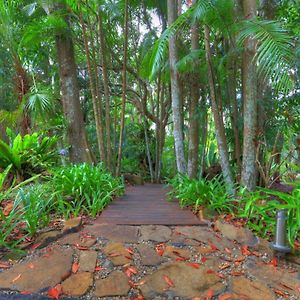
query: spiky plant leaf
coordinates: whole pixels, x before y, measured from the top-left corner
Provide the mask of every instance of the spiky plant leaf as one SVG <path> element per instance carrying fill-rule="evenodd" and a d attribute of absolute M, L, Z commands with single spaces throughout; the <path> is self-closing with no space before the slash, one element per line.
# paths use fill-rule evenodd
<path fill-rule="evenodd" d="M 292 71 L 294 67 L 294 50 L 293 52 L 294 42 L 292 38 L 284 28 L 281 23 L 277 21 L 261 20 L 256 20 L 246 20 L 241 23 L 241 30 L 238 39 L 239 44 L 243 44 L 246 39 L 253 39 L 257 41 L 257 46 L 256 53 L 254 57 L 255 63 L 257 64 L 258 72 L 264 79 L 269 79 L 276 90 L 286 93 L 293 88 L 293 84 Z"/>

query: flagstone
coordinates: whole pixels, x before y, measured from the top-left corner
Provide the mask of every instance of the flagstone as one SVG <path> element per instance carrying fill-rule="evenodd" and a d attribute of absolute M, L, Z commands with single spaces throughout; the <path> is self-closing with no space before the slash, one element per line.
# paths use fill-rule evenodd
<path fill-rule="evenodd" d="M 60 247 L 56 247 L 42 256 L 32 259 L 25 263 L 15 264 L 12 268 L 0 273 L 0 288 L 3 289 L 31 292 L 38 292 L 43 289 L 54 286 L 59 283 L 65 278 L 68 277 L 71 271 L 73 249 L 64 249 Z"/>
<path fill-rule="evenodd" d="M 94 272 L 96 264 L 97 258 L 97 252 L 95 251 L 80 251 L 79 264 L 79 271 L 82 272 Z"/>
<path fill-rule="evenodd" d="M 62 238 L 57 241 L 59 245 L 74 245 L 78 247 L 89 248 L 93 246 L 96 242 L 97 240 L 95 237 L 91 236 L 85 236 L 80 233 L 70 233 L 72 234 L 68 234 Z"/>
<path fill-rule="evenodd" d="M 109 240 L 112 242 L 135 243 L 139 242 L 138 241 L 138 236 L 139 232 L 138 227 L 134 226 L 121 225 L 107 224 L 95 224 L 93 225 L 84 227 L 86 231 L 96 236 L 97 237 Z"/>
<path fill-rule="evenodd" d="M 220 278 L 214 274 L 208 273 L 208 268 L 202 267 L 197 269 L 186 263 L 182 262 L 176 262 L 163 265 L 156 271 L 151 274 L 144 277 L 145 283 L 140 288 L 144 297 L 147 299 L 152 299 L 159 295 L 165 295 L 169 292 L 178 297 L 184 297 L 191 299 L 194 297 L 204 297 L 209 289 L 212 289 L 214 295 L 221 292 L 225 287 L 222 283 Z"/>
<path fill-rule="evenodd" d="M 141 226 L 141 240 L 145 241 L 164 242 L 170 240 L 172 234 L 172 230 L 169 227 L 161 225 L 143 225 L 145 226 Z"/>
<path fill-rule="evenodd" d="M 157 252 L 151 247 L 147 245 L 141 244 L 137 246 L 138 251 L 140 254 L 142 264 L 146 266 L 154 266 L 160 264 L 163 260 L 163 258 L 157 254 Z"/>
<path fill-rule="evenodd" d="M 113 243 L 109 243 L 103 250 L 107 257 L 108 258 L 110 259 L 115 266 L 121 266 L 131 262 L 131 256 L 122 243 L 118 243 L 112 242 Z"/>
<path fill-rule="evenodd" d="M 266 284 L 262 282 L 257 280 L 251 281 L 250 280 L 243 277 L 234 277 L 236 278 L 232 278 L 231 285 L 231 289 L 234 295 L 233 299 L 238 300 L 242 299 L 261 300 L 275 300 L 276 298 L 275 294 L 270 290 Z"/>
<path fill-rule="evenodd" d="M 122 272 L 118 271 L 113 271 L 108 277 L 104 279 L 100 279 L 96 280 L 95 285 L 95 290 L 94 292 L 95 296 L 100 297 L 120 296 L 124 296 L 128 294 L 130 287 L 129 285 L 127 276 Z"/>
<path fill-rule="evenodd" d="M 62 289 L 64 294 L 72 296 L 82 296 L 87 293 L 88 289 L 92 286 L 93 282 L 93 275 L 89 272 L 78 272 L 80 273 L 73 274 L 62 283 Z"/>

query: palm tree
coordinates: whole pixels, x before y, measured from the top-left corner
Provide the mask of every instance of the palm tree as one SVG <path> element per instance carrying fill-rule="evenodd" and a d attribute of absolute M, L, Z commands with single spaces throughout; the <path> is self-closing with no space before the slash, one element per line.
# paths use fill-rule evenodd
<path fill-rule="evenodd" d="M 77 66 L 75 60 L 74 49 L 70 24 L 69 16 L 67 12 L 66 6 L 62 3 L 58 5 L 51 1 L 46 3 L 44 2 L 41 4 L 47 16 L 40 16 L 29 25 L 25 34 L 24 39 L 28 45 L 32 41 L 39 42 L 43 39 L 45 32 L 51 33 L 55 40 L 60 79 L 60 89 L 64 115 L 66 123 L 68 141 L 70 148 L 70 160 L 75 163 L 84 162 L 92 163 L 94 160 L 88 142 L 84 122 L 83 113 L 80 102 L 79 95 L 79 90 L 77 76 Z M 32 15 L 38 6 L 34 5 L 29 8 L 29 15 Z"/>
<path fill-rule="evenodd" d="M 178 78 L 178 74 L 176 68 L 176 64 L 178 60 L 177 48 L 176 43 L 176 35 L 171 35 L 169 42 L 169 58 L 170 62 L 171 82 L 172 107 L 173 119 L 173 132 L 175 148 L 176 159 L 177 167 L 178 172 L 182 173 L 186 173 L 186 163 L 184 155 L 183 127 L 182 120 L 182 107 L 181 109 L 182 102 L 180 94 L 180 90 Z M 177 5 L 176 1 L 168 0 L 168 25 L 170 26 L 176 21 L 177 15 Z"/>

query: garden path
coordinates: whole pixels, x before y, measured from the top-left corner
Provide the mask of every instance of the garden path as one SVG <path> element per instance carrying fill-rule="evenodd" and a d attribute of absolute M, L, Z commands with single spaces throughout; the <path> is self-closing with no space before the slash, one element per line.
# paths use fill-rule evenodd
<path fill-rule="evenodd" d="M 31 246 L 22 258 L 14 258 L 8 254 L 0 258 L 0 299 L 23 300 L 69 299 L 138 300 L 150 299 L 168 300 L 172 299 L 185 300 L 259 300 L 300 299 L 300 274 L 299 270 L 300 260 L 298 256 L 291 256 L 287 259 L 275 259 L 267 241 L 257 238 L 248 229 L 216 219 L 211 226 L 204 226 L 187 210 L 180 210 L 175 202 L 167 203 L 165 199 L 167 191 L 160 185 L 147 185 L 128 188 L 124 196 L 114 201 L 96 221 L 83 225 L 80 218 L 72 219 L 65 222 L 64 229 L 42 233 L 38 239 L 40 243 Z"/>
<path fill-rule="evenodd" d="M 131 186 L 127 188 L 125 194 L 121 197 L 113 202 L 107 207 L 96 221 L 96 223 L 104 223 L 124 225 L 199 225 L 203 224 L 199 220 L 188 208 L 182 209 L 178 206 L 178 201 L 167 201 L 167 193 L 171 190 L 160 184 L 144 184 L 146 185 Z"/>

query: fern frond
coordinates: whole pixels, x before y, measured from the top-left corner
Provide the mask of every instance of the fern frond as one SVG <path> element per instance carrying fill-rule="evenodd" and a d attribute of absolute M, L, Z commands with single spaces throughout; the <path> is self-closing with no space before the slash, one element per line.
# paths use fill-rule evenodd
<path fill-rule="evenodd" d="M 254 59 L 257 66 L 259 75 L 265 79 L 269 79 L 276 90 L 286 93 L 293 88 L 293 84 L 292 71 L 294 67 L 294 43 L 293 38 L 289 35 L 288 31 L 284 29 L 281 23 L 277 21 L 261 20 L 246 20 L 241 23 L 241 29 L 238 40 L 239 44 L 243 44 L 246 39 L 255 39 L 257 42 L 257 47 Z"/>

